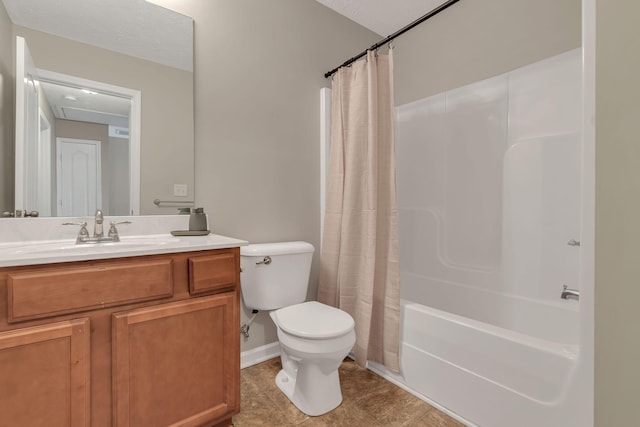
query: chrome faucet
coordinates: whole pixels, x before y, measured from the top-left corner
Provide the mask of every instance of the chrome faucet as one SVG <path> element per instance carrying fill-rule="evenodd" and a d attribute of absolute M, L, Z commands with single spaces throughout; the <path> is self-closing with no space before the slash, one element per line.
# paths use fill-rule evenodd
<path fill-rule="evenodd" d="M 580 295 L 580 291 L 575 289 L 568 289 L 567 285 L 563 285 L 563 290 L 561 294 L 561 298 L 567 300 L 572 298 L 578 300 L 579 300 Z"/>
<path fill-rule="evenodd" d="M 99 209 L 98 209 L 95 214 L 95 220 L 93 238 L 100 238 L 104 237 L 103 224 L 104 219 L 103 216 L 103 212 Z"/>
<path fill-rule="evenodd" d="M 87 222 L 83 221 L 81 222 L 66 222 L 62 225 L 78 225 L 81 227 L 78 235 L 76 239 L 76 244 L 93 243 L 120 242 L 120 240 L 116 225 L 121 224 L 131 224 L 131 221 L 110 221 L 110 227 L 107 238 L 104 235 L 104 225 L 103 227 L 104 219 L 103 213 L 99 208 L 95 214 L 94 235 L 90 237 L 87 228 Z"/>

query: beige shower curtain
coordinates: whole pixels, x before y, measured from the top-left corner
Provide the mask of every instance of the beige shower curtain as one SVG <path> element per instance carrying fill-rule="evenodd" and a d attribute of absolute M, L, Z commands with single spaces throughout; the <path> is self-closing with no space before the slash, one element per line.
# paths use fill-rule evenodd
<path fill-rule="evenodd" d="M 395 166 L 393 117 L 393 63 L 391 50 L 387 56 L 369 52 L 366 59 L 340 69 L 333 77 L 331 108 L 331 144 L 318 299 L 322 302 L 341 308 L 353 316 L 356 324 L 356 343 L 354 349 L 357 364 L 364 366 L 367 360 L 381 363 L 395 371 L 399 371 L 399 281 Z"/>

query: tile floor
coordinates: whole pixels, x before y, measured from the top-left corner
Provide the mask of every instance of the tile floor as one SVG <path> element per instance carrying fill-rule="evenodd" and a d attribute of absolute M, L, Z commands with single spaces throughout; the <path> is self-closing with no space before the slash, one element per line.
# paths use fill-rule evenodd
<path fill-rule="evenodd" d="M 275 375 L 281 368 L 280 359 L 276 358 L 242 370 L 241 377 L 241 413 L 233 418 L 234 427 L 247 427 L 262 426 L 275 427 L 294 426 L 317 427 L 321 426 L 380 427 L 409 426 L 414 427 L 464 427 L 462 424 L 370 371 L 361 368 L 349 359 L 345 360 L 340 369 L 340 377 L 343 396 L 343 403 L 332 412 L 319 417 L 309 417 L 298 410 L 277 387 L 274 382 Z"/>

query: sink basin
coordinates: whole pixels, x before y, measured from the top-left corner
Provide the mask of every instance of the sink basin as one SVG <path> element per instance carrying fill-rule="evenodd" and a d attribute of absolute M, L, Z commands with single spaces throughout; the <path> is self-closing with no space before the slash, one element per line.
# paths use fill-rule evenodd
<path fill-rule="evenodd" d="M 0 257 L 31 256 L 48 256 L 75 255 L 101 253 L 109 253 L 128 252 L 153 248 L 158 249 L 162 247 L 177 243 L 175 238 L 171 236 L 159 235 L 155 236 L 143 236 L 121 237 L 119 242 L 83 243 L 77 245 L 75 240 L 58 240 L 40 241 L 17 244 L 0 245 Z"/>
<path fill-rule="evenodd" d="M 76 244 L 75 240 L 46 241 L 34 242 L 17 245 L 9 245 L 5 247 L 0 246 L 0 255 L 16 255 L 43 254 L 47 253 L 58 254 L 61 252 L 70 253 L 79 253 L 108 252 L 122 250 L 133 250 L 137 248 L 142 249 L 152 246 L 162 246 L 167 245 L 172 242 L 168 237 L 164 236 L 151 237 L 147 236 L 141 237 L 124 237 L 118 242 L 86 243 L 80 244 Z"/>

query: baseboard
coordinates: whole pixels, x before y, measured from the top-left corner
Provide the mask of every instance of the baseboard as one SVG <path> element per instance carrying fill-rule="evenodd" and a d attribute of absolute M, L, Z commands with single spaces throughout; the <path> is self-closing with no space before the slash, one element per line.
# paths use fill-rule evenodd
<path fill-rule="evenodd" d="M 280 349 L 279 342 L 274 342 L 266 345 L 242 352 L 241 355 L 241 369 L 243 369 L 257 364 L 262 362 L 280 356 Z"/>

